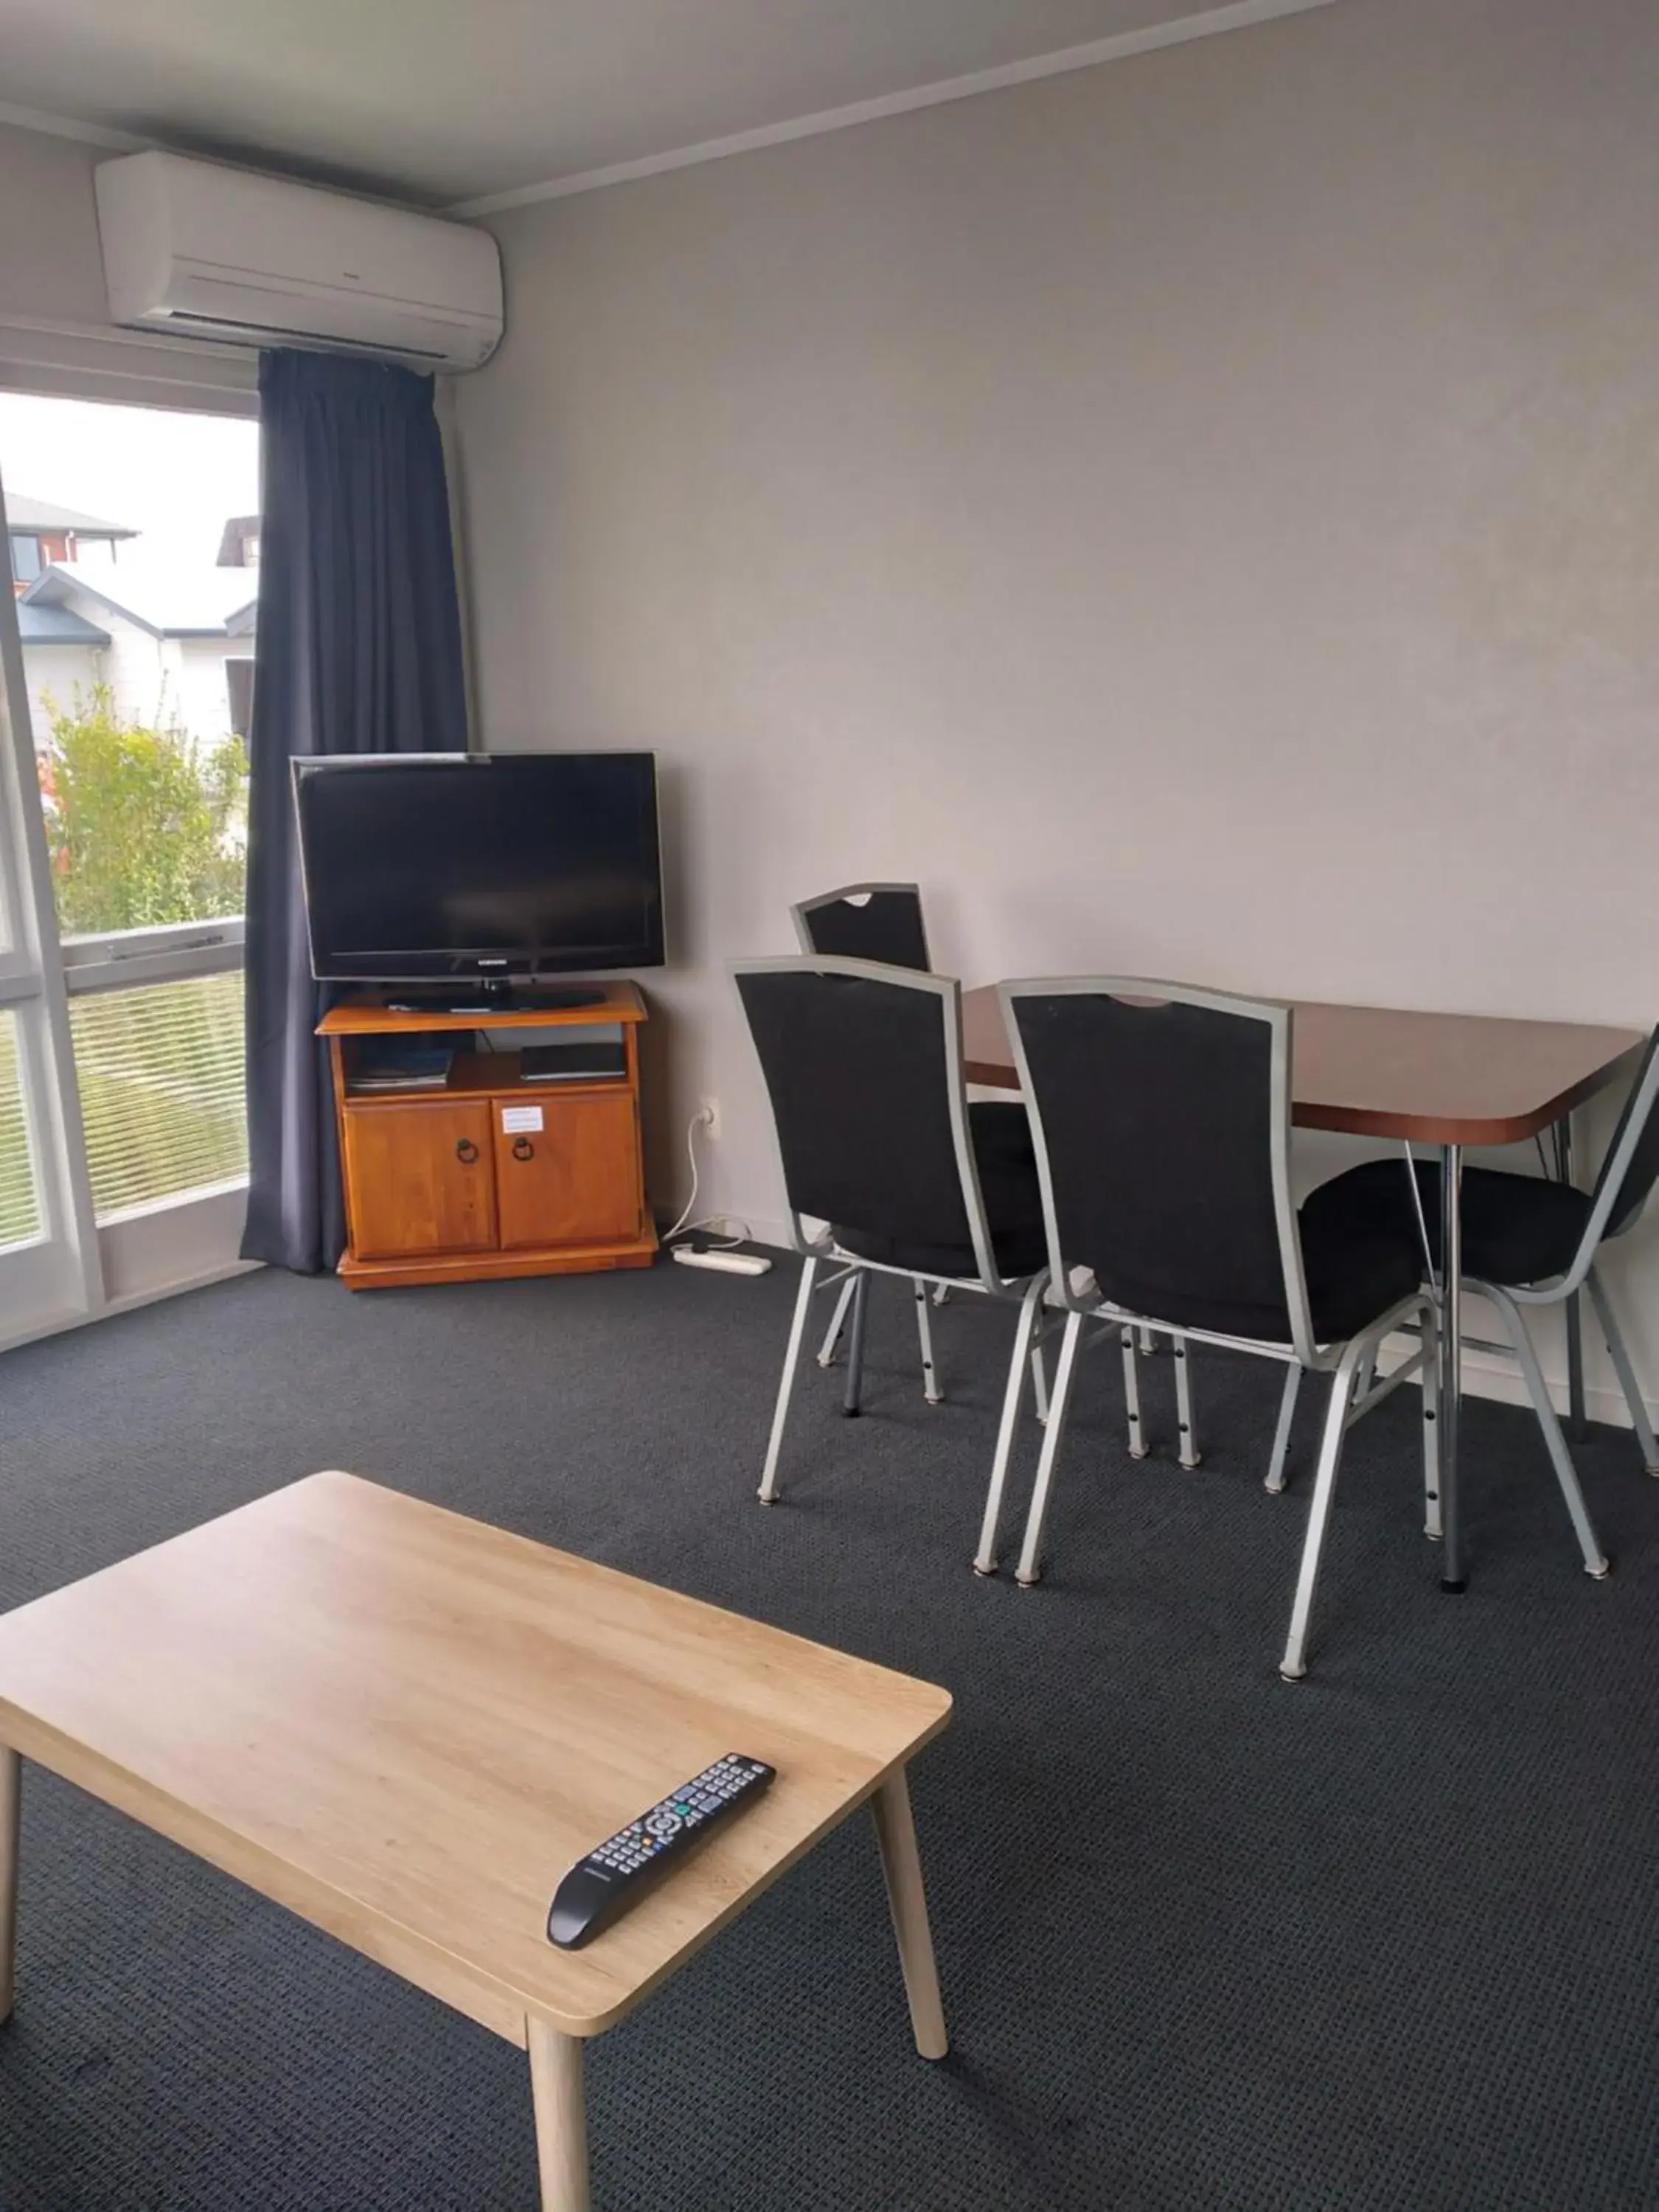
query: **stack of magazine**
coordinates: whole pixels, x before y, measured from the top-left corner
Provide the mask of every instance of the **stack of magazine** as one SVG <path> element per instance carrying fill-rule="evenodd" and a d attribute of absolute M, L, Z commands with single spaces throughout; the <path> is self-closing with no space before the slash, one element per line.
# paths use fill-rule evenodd
<path fill-rule="evenodd" d="M 392 1036 L 359 1039 L 350 1077 L 350 1088 L 356 1091 L 391 1091 L 438 1087 L 446 1084 L 457 1052 L 470 1042 L 470 1037 L 415 1033 Z"/>

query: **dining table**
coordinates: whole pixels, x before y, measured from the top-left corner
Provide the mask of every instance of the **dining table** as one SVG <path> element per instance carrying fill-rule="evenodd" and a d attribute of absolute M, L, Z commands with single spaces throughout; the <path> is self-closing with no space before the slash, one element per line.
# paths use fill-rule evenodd
<path fill-rule="evenodd" d="M 1440 1380 L 1437 1445 L 1443 1589 L 1461 1593 L 1468 1585 L 1458 1462 L 1462 1353 L 1462 1179 L 1467 1150 L 1524 1144 L 1551 1132 L 1557 1174 L 1573 1179 L 1573 1111 L 1627 1073 L 1646 1038 L 1641 1030 L 1551 1020 L 1291 1000 L 1292 1121 L 1297 1127 L 1425 1146 L 1438 1152 L 1441 1167 L 1441 1263 L 1435 1289 Z M 1018 1090 L 1018 1073 L 997 985 L 967 989 L 962 998 L 963 1073 L 967 1082 L 992 1089 Z M 1568 1305 L 1570 1420 L 1580 1434 L 1584 1424 L 1581 1329 L 1576 1297 Z"/>

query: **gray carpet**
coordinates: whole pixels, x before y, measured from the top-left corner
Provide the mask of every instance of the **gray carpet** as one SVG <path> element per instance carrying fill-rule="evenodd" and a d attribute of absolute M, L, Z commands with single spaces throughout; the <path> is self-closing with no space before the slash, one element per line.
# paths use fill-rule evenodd
<path fill-rule="evenodd" d="M 339 1465 L 949 1685 L 958 1718 L 915 1771 L 915 1800 L 956 2051 L 936 2069 L 912 2053 L 872 1839 L 860 1821 L 832 1839 L 629 2023 L 591 2050 L 597 2212 L 1618 2212 L 1658 2206 L 1659 1498 L 1626 1434 L 1599 1430 L 1579 1458 L 1616 1571 L 1603 1587 L 1583 1577 L 1528 1416 L 1477 1404 L 1465 1431 L 1474 1589 L 1448 1600 L 1419 1528 L 1416 1427 L 1403 1393 L 1353 1435 L 1307 1685 L 1275 1677 L 1307 1492 L 1261 1492 L 1277 1375 L 1247 1361 L 1198 1359 L 1203 1468 L 1125 1456 L 1113 1362 L 1088 1369 L 1053 1518 L 1050 1579 L 1032 1594 L 969 1573 L 1009 1315 L 958 1300 L 936 1328 L 951 1403 L 923 1407 L 902 1295 L 877 1302 L 869 1417 L 842 1422 L 832 1383 L 809 1368 L 786 1461 L 787 1502 L 769 1513 L 752 1501 L 793 1271 L 757 1283 L 663 1267 L 650 1274 L 349 1297 L 334 1284 L 259 1274 L 9 1356 L 0 1365 L 0 1604 L 14 1605 L 322 1465 Z M 70 1789 L 32 1770 L 26 1779 L 19 2010 L 0 2037 L 0 2205 L 17 2212 L 525 2212 L 537 2199 L 521 2056 Z M 1147 1384 L 1155 1434 L 1171 1434 L 1167 1359 Z"/>

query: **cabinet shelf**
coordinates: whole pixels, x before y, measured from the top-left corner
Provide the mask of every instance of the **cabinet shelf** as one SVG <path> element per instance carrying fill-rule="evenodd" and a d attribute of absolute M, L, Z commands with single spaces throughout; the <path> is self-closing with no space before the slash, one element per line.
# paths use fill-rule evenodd
<path fill-rule="evenodd" d="M 526 1082 L 522 1077 L 519 1053 L 501 1051 L 459 1053 L 444 1081 L 384 1089 L 358 1090 L 347 1077 L 346 1100 L 352 1109 L 457 1097 L 496 1097 L 526 1101 L 567 1095 L 627 1095 L 631 1088 L 628 1075 Z"/>

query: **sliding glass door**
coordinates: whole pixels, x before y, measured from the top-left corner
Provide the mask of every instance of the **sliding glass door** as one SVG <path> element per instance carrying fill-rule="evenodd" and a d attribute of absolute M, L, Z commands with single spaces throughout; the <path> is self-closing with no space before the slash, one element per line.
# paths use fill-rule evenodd
<path fill-rule="evenodd" d="M 257 429 L 250 421 L 0 394 L 0 498 L 8 497 L 0 634 L 5 668 L 4 854 L 0 868 L 0 1342 L 222 1273 L 236 1260 L 246 1178 L 241 983 L 247 728 L 257 602 Z"/>

